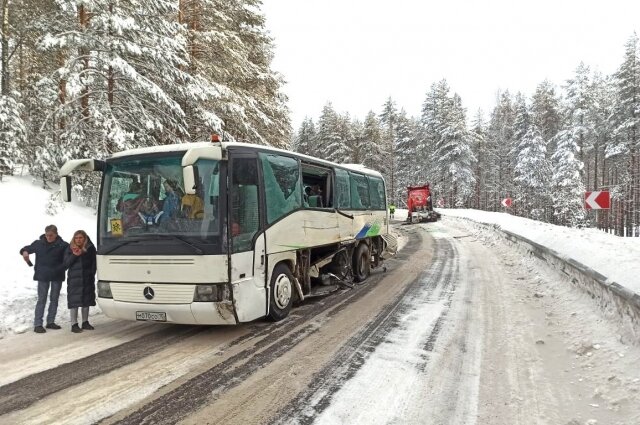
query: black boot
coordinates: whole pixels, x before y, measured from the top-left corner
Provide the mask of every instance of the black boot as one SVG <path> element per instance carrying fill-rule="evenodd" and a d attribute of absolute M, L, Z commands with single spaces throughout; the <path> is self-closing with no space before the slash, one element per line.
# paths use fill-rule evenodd
<path fill-rule="evenodd" d="M 71 330 L 74 333 L 81 333 L 82 331 L 82 330 L 77 323 L 76 323 L 72 325 Z"/>
<path fill-rule="evenodd" d="M 46 331 L 44 327 L 42 326 L 38 326 L 34 327 L 34 332 L 37 333 L 45 333 Z"/>
<path fill-rule="evenodd" d="M 52 323 L 47 324 L 46 327 L 48 329 L 52 329 L 56 330 L 61 329 L 61 327 L 55 323 L 52 322 Z"/>
<path fill-rule="evenodd" d="M 87 330 L 94 330 L 95 328 L 87 321 L 86 321 L 82 323 L 82 329 Z"/>

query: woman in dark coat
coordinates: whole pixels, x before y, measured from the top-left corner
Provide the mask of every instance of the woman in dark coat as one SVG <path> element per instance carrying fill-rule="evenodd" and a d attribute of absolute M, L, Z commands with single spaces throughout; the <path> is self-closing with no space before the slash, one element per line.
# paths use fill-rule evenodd
<path fill-rule="evenodd" d="M 71 330 L 75 333 L 95 329 L 88 323 L 89 307 L 96 305 L 95 290 L 96 256 L 96 250 L 84 230 L 79 230 L 74 233 L 73 239 L 65 253 L 64 264 L 68 270 L 67 279 L 67 296 L 71 319 L 72 326 Z M 78 326 L 78 308 L 81 308 L 82 318 L 82 326 Z"/>

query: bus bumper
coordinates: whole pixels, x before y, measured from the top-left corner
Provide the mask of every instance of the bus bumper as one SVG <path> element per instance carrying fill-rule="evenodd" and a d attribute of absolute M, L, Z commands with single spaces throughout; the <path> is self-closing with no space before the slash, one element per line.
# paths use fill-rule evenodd
<path fill-rule="evenodd" d="M 152 321 L 182 324 L 219 325 L 230 325 L 237 324 L 234 312 L 232 301 L 210 302 L 194 302 L 190 304 L 149 304 L 141 303 L 121 302 L 106 298 L 98 298 L 98 304 L 106 316 L 114 319 Z M 151 315 L 141 315 L 138 313 L 161 313 L 152 315 L 156 320 L 143 320 L 138 317 L 143 316 L 147 317 Z"/>

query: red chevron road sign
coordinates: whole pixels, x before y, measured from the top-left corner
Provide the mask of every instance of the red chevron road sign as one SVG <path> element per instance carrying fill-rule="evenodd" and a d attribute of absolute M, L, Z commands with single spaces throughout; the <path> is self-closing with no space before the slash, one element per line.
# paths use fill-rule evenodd
<path fill-rule="evenodd" d="M 606 191 L 592 191 L 588 192 L 585 192 L 585 209 L 610 209 L 610 192 Z"/>

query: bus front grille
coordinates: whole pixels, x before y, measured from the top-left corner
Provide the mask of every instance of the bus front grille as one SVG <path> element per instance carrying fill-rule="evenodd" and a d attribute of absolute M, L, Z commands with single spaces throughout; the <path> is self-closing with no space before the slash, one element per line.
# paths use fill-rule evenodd
<path fill-rule="evenodd" d="M 131 283 L 115 282 L 111 282 L 111 289 L 114 301 L 157 304 L 188 304 L 193 301 L 194 293 L 194 285 L 186 284 Z M 148 299 L 150 293 L 154 296 Z M 144 290 L 149 287 L 152 291 Z"/>

